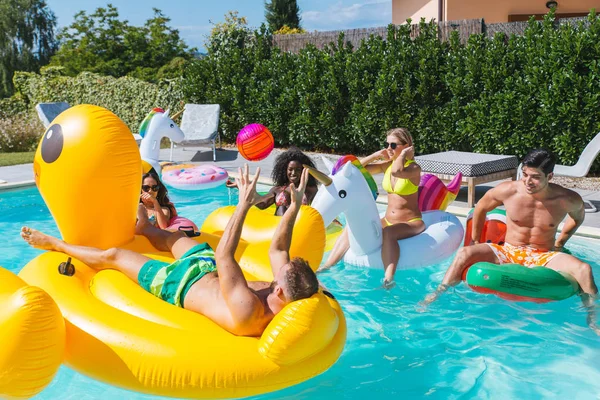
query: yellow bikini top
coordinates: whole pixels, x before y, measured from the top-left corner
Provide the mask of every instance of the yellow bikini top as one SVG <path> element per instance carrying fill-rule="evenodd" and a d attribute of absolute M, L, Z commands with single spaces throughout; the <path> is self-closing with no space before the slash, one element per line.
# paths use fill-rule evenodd
<path fill-rule="evenodd" d="M 397 178 L 394 189 L 392 190 L 391 180 L 392 174 L 391 175 L 392 165 L 390 165 L 386 170 L 382 184 L 383 189 L 388 193 L 394 193 L 398 195 L 405 196 L 413 194 L 418 192 L 418 185 L 413 184 L 410 179 L 404 178 Z M 405 168 L 416 161 L 413 160 L 407 160 L 404 166 Z"/>

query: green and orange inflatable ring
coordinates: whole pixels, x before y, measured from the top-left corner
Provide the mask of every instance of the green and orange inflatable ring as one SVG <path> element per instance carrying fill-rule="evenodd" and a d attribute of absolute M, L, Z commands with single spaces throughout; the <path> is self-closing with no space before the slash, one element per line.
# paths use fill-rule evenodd
<path fill-rule="evenodd" d="M 478 262 L 467 268 L 463 273 L 463 279 L 471 289 L 479 293 L 494 294 L 504 299 L 514 301 L 525 301 L 541 303 L 566 299 L 578 293 L 580 289 L 578 284 L 572 276 L 541 266 L 529 268 L 516 264 L 504 264 L 500 265 L 486 262 Z M 506 230 L 506 210 L 496 209 L 486 214 L 486 221 L 480 237 L 480 243 L 493 243 L 500 244 L 504 242 Z M 465 245 L 470 241 L 472 225 L 472 209 L 467 218 L 467 226 L 465 238 Z"/>

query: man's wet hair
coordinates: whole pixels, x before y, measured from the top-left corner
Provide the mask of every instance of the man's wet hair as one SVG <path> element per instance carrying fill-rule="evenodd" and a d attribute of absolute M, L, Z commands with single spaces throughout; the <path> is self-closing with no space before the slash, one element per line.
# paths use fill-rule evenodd
<path fill-rule="evenodd" d="M 552 173 L 555 165 L 555 159 L 552 153 L 545 149 L 534 149 L 529 152 L 522 160 L 522 164 L 524 167 L 537 168 L 543 171 L 546 176 L 550 173 Z"/>
<path fill-rule="evenodd" d="M 294 257 L 289 263 L 289 267 L 286 273 L 285 278 L 287 289 L 286 297 L 288 297 L 288 300 L 293 301 L 308 298 L 317 293 L 319 287 L 319 283 L 315 273 L 310 267 L 307 261 L 299 257 Z"/>

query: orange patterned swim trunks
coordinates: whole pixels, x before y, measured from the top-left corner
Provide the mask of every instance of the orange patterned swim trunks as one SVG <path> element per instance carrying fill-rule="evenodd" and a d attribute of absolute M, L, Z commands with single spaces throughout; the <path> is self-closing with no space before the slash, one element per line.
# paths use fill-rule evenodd
<path fill-rule="evenodd" d="M 547 251 L 540 250 L 526 246 L 514 246 L 508 243 L 504 243 L 504 245 L 500 245 L 492 243 L 485 243 L 490 247 L 497 257 L 500 264 L 515 263 L 527 267 L 544 266 L 553 258 L 561 252 Z"/>

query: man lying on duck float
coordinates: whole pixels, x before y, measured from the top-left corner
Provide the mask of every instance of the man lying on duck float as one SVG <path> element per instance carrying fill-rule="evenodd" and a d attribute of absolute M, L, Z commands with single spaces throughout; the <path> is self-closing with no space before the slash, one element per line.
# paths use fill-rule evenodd
<path fill-rule="evenodd" d="M 319 285 L 315 274 L 306 261 L 300 258 L 290 259 L 289 251 L 294 223 L 299 212 L 307 182 L 308 170 L 304 169 L 298 188 L 290 186 L 291 204 L 278 226 L 269 251 L 269 256 L 274 278 L 273 282 L 247 281 L 234 257 L 248 210 L 262 197 L 255 192 L 260 169 L 250 181 L 247 164 L 242 172 L 240 168 L 237 184 L 239 189 L 239 203 L 223 234 L 215 252 L 205 243 L 199 244 L 181 232 L 173 233 L 161 230 L 151 225 L 144 207 L 139 207 L 137 233 L 146 236 L 157 249 L 171 252 L 177 260 L 171 264 L 151 259 L 133 251 L 117 248 L 102 250 L 92 247 L 74 245 L 27 227 L 22 228 L 21 235 L 26 242 L 37 248 L 61 252 L 78 259 L 94 268 L 110 265 L 141 285 L 147 291 L 168 302 L 203 315 L 235 335 L 260 336 L 273 317 L 292 301 L 308 298 L 317 293 Z"/>
<path fill-rule="evenodd" d="M 529 152 L 522 161 L 522 181 L 505 182 L 488 191 L 477 204 L 474 211 L 470 245 L 460 249 L 437 290 L 425 298 L 424 305 L 434 302 L 440 294 L 460 282 L 463 271 L 475 263 L 482 262 L 497 264 L 518 264 L 530 268 L 540 266 L 572 276 L 579 284 L 582 302 L 588 309 L 588 325 L 599 335 L 600 329 L 596 326 L 595 318 L 594 300 L 598 292 L 590 265 L 571 255 L 562 252 L 564 245 L 584 221 L 585 213 L 584 204 L 580 195 L 573 191 L 549 182 L 552 178 L 555 161 L 551 153 L 543 149 L 536 149 Z M 489 243 L 479 243 L 487 212 L 491 211 L 500 205 L 505 205 L 507 221 L 506 240 L 503 244 Z M 567 217 L 559 237 L 555 239 L 559 223 Z"/>

